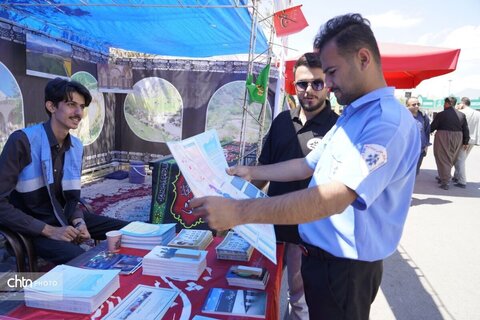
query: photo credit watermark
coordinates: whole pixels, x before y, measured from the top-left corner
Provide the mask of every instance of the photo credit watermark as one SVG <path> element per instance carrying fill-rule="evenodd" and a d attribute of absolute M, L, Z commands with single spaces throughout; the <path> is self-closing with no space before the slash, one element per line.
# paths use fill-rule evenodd
<path fill-rule="evenodd" d="M 24 288 L 29 288 L 40 291 L 48 291 L 58 293 L 59 300 L 61 299 L 64 286 L 63 274 L 59 272 L 54 277 L 50 277 L 47 279 L 42 280 L 41 277 L 47 273 L 42 272 L 14 272 L 12 271 L 8 272 L 0 272 L 0 301 L 24 301 Z"/>

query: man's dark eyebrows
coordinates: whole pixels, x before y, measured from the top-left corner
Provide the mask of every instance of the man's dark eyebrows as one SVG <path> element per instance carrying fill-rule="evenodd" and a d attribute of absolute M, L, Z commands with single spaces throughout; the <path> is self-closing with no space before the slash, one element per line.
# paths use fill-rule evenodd
<path fill-rule="evenodd" d="M 322 69 L 325 74 L 330 71 L 330 70 L 336 68 L 333 66 L 329 67 L 323 69 L 322 67 Z"/>

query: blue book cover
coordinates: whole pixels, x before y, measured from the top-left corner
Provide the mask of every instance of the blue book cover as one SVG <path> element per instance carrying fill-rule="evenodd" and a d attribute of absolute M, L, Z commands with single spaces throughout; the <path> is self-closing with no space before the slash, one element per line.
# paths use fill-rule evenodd
<path fill-rule="evenodd" d="M 267 292 L 256 290 L 242 290 L 218 288 L 212 288 L 209 292 L 208 296 L 202 308 L 202 312 L 206 313 L 236 316 L 242 316 L 260 318 L 265 318 L 266 312 Z"/>
<path fill-rule="evenodd" d="M 106 251 L 102 251 L 81 266 L 86 268 L 106 270 L 116 269 L 120 270 L 120 274 L 130 274 L 136 271 L 142 264 L 142 257 L 118 253 L 114 253 Z"/>

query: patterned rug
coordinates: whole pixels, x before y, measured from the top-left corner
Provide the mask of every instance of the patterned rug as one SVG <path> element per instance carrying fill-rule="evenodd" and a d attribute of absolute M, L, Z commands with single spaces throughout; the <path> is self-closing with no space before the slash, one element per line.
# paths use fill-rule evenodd
<path fill-rule="evenodd" d="M 87 202 L 91 204 L 95 212 L 100 215 L 128 221 L 149 221 L 150 217 L 150 211 L 152 192 L 151 176 L 147 176 L 144 183 L 140 184 L 130 183 L 128 178 L 121 180 L 107 179 L 103 179 L 99 181 L 82 186 L 82 196 Z"/>

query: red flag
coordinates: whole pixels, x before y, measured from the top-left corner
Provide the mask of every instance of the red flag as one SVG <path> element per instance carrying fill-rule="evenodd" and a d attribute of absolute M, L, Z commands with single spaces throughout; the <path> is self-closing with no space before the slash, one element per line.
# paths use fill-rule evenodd
<path fill-rule="evenodd" d="M 274 26 L 277 37 L 281 37 L 289 35 L 295 33 L 299 32 L 308 26 L 308 24 L 301 10 L 301 5 L 300 5 L 283 10 L 274 13 L 274 19 L 273 17 Z"/>

